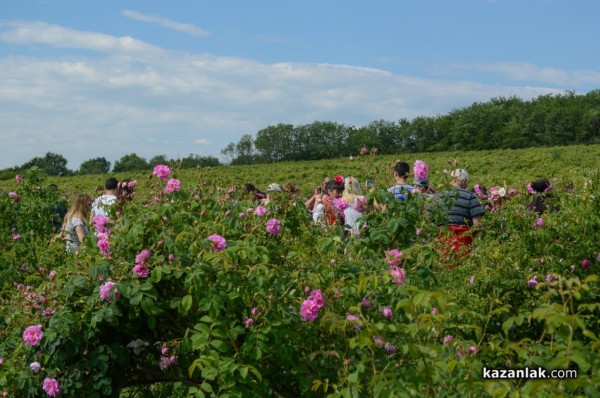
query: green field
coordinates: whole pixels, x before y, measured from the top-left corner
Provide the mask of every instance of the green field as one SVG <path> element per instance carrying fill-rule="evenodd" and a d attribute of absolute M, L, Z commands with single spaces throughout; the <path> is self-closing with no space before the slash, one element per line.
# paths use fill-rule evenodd
<path fill-rule="evenodd" d="M 164 193 L 165 183 L 149 172 L 115 176 L 137 179 L 136 200 L 121 207 L 107 236 L 106 256 L 101 253 L 95 233 L 89 233 L 79 254 L 65 254 L 64 243 L 54 238 L 48 226 L 49 200 L 56 199 L 47 187 L 56 182 L 63 197 L 95 192 L 107 175 L 45 179 L 27 172 L 24 181 L 1 181 L 0 212 L 0 389 L 11 396 L 47 396 L 42 387 L 46 378 L 59 382 L 62 396 L 180 397 L 279 397 L 598 396 L 600 357 L 599 287 L 600 247 L 600 145 L 530 149 L 358 156 L 320 161 L 172 170 L 171 177 L 181 180 L 181 192 Z M 457 167 L 468 169 L 471 184 L 513 187 L 520 192 L 495 211 L 486 213 L 470 254 L 450 263 L 440 260 L 440 231 L 423 207 L 424 201 L 413 195 L 405 202 L 389 201 L 386 211 L 369 211 L 364 218 L 368 226 L 359 237 L 346 237 L 341 228 L 313 225 L 302 203 L 325 176 L 343 175 L 376 180 L 376 189 L 366 194 L 371 205 L 389 200 L 385 189 L 393 184 L 391 167 L 398 158 L 412 165 L 417 158 L 427 162 L 431 184 L 439 191 L 449 184 L 447 171 Z M 240 189 L 248 181 L 264 191 L 271 182 L 298 185 L 303 195 L 283 195 L 265 217 L 256 214 L 257 204 Z M 532 378 L 486 379 L 485 369 L 540 369 L 577 372 L 577 378 L 550 380 Z M 540 215 L 524 209 L 531 199 L 525 186 L 538 177 L 548 177 L 555 187 L 547 199 L 557 210 Z M 401 283 L 394 279 L 387 258 L 392 249 L 402 250 L 401 265 L 407 276 Z M 303 310 L 317 290 L 324 296 L 313 320 L 302 319 Z M 39 325 L 44 337 L 29 343 L 22 337 L 26 328 Z M 227 241 L 225 250 L 216 250 L 209 236 L 218 235 Z M 282 223 L 279 233 L 270 233 L 265 226 L 270 218 Z M 148 277 L 135 273 L 136 263 L 148 268 Z M 107 281 L 115 282 L 112 290 L 104 292 Z M 40 363 L 40 371 L 32 371 L 32 362 Z M 148 258 L 140 259 L 142 251 L 149 250 Z"/>

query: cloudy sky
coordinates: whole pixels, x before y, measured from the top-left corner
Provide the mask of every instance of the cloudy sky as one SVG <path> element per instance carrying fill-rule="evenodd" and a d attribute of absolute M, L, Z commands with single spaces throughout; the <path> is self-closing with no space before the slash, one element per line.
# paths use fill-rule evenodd
<path fill-rule="evenodd" d="M 131 152 L 148 159 L 161 153 L 173 159 L 191 154 L 219 156 L 225 145 L 276 123 L 307 124 L 316 121 L 333 121 L 358 127 L 380 119 L 392 121 L 442 114 L 496 97 L 516 96 L 528 100 L 544 94 L 558 94 L 570 90 L 581 94 L 600 88 L 600 0 L 330 0 L 289 2 L 278 0 L 161 1 L 149 0 L 0 0 L 0 168 L 15 166 L 49 151 L 66 156 L 70 169 L 77 169 L 82 161 L 101 156 L 113 162 Z"/>

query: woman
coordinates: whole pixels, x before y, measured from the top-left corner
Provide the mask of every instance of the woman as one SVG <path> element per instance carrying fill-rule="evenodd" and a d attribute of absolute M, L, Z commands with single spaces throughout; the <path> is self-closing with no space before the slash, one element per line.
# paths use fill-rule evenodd
<path fill-rule="evenodd" d="M 349 177 L 345 178 L 344 191 L 342 195 L 342 200 L 348 204 L 348 207 L 344 209 L 344 216 L 345 224 L 350 227 L 349 231 L 354 235 L 358 235 L 360 232 L 360 228 L 363 223 L 358 221 L 363 215 L 363 214 L 366 209 L 366 200 L 363 196 L 359 181 L 353 177 Z"/>
<path fill-rule="evenodd" d="M 527 190 L 531 197 L 531 201 L 527 204 L 526 208 L 530 211 L 536 212 L 541 215 L 548 210 L 557 212 L 559 210 L 558 206 L 554 206 L 546 201 L 551 198 L 551 193 L 553 187 L 550 181 L 546 178 L 541 178 L 532 182 L 527 185 Z"/>
<path fill-rule="evenodd" d="M 89 219 L 91 210 L 92 200 L 90 196 L 85 194 L 81 194 L 76 197 L 72 206 L 66 214 L 62 228 L 62 232 L 63 236 L 66 241 L 66 250 L 69 252 L 78 250 L 85 236 L 88 232 L 88 228 L 84 221 Z"/>

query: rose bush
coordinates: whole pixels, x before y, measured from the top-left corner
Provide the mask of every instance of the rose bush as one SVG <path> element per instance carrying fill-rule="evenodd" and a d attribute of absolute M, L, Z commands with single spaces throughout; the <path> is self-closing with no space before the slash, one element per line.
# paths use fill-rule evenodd
<path fill-rule="evenodd" d="M 598 201 L 600 178 L 596 172 L 586 185 L 559 196 L 561 212 L 545 214 L 543 226 L 534 227 L 537 216 L 524 211 L 525 198 L 514 197 L 502 210 L 485 216 L 485 227 L 476 237 L 473 251 L 451 270 L 438 260 L 438 230 L 423 210 L 423 201 L 416 195 L 398 203 L 382 188 L 367 194 L 368 207 L 385 202 L 388 210 L 364 215 L 368 227 L 358 236 L 346 237 L 341 228 L 312 225 L 301 200 L 288 194 L 261 209 L 238 190 L 224 190 L 225 180 L 208 181 L 200 175 L 196 184 L 179 177 L 180 189 L 165 193 L 167 181 L 151 178 L 138 185 L 146 193 L 122 208 L 103 240 L 109 255 L 103 254 L 94 234 L 88 235 L 78 255 L 65 255 L 63 242 L 54 241 L 46 225 L 44 191 L 33 188 L 32 177 L 25 175 L 18 203 L 6 194 L 1 197 L 2 290 L 0 329 L 0 386 L 12 396 L 281 396 L 506 396 L 515 391 L 526 396 L 593 395 L 599 383 L 598 368 L 598 243 L 600 238 Z M 526 366 L 578 369 L 579 378 L 571 380 L 483 380 L 481 368 L 518 368 Z M 21 239 L 12 240 L 15 224 Z M 537 286 L 526 283 L 537 275 Z"/>

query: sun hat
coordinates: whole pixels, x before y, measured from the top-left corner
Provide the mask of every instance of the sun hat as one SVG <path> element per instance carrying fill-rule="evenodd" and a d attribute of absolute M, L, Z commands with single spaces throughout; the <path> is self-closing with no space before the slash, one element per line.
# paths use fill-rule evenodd
<path fill-rule="evenodd" d="M 268 192 L 282 192 L 282 190 L 279 184 L 275 183 L 273 183 L 269 185 L 267 189 Z"/>
<path fill-rule="evenodd" d="M 429 187 L 429 183 L 428 179 L 420 179 L 416 177 L 413 180 L 413 185 L 417 185 L 423 188 L 427 188 Z"/>
<path fill-rule="evenodd" d="M 457 180 L 468 180 L 469 178 L 468 172 L 466 170 L 462 169 L 456 169 L 451 172 L 451 177 L 452 177 Z"/>

